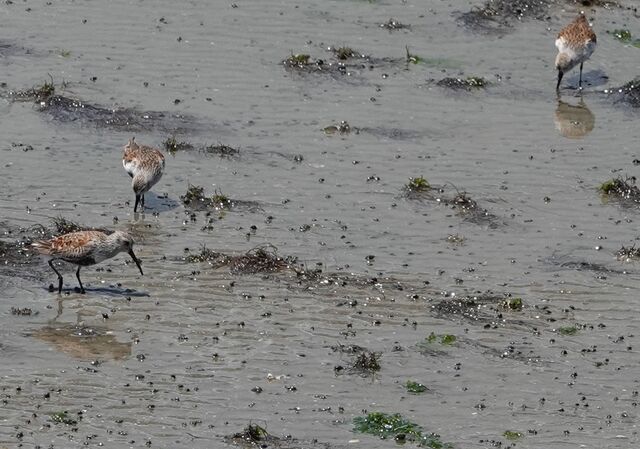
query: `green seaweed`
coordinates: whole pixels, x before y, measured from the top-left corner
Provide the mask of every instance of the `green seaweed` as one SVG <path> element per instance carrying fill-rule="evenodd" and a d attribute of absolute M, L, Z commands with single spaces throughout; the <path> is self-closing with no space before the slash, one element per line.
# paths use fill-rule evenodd
<path fill-rule="evenodd" d="M 409 183 L 405 185 L 404 190 L 411 192 L 422 192 L 427 191 L 431 189 L 431 185 L 429 183 L 424 177 L 420 176 L 421 177 L 409 178 Z"/>
<path fill-rule="evenodd" d="M 411 63 L 416 64 L 422 63 L 423 59 L 420 57 L 416 55 L 410 53 L 409 48 L 408 46 L 405 46 L 406 52 L 406 60 L 407 64 Z"/>
<path fill-rule="evenodd" d="M 503 433 L 503 435 L 507 440 L 514 441 L 521 439 L 524 435 L 520 432 L 508 430 Z"/>
<path fill-rule="evenodd" d="M 11 92 L 12 98 L 17 101 L 30 101 L 41 102 L 45 101 L 49 99 L 55 95 L 56 89 L 51 76 L 49 81 L 45 81 L 42 85 L 32 87 L 32 88 L 20 91 Z"/>
<path fill-rule="evenodd" d="M 636 185 L 636 177 L 618 177 L 607 181 L 598 186 L 598 190 L 603 195 L 615 198 L 625 202 L 640 202 L 640 189 Z"/>
<path fill-rule="evenodd" d="M 57 424 L 74 425 L 75 425 L 79 422 L 77 420 L 70 417 L 67 411 L 61 411 L 59 412 L 51 413 L 50 416 L 52 421 Z"/>
<path fill-rule="evenodd" d="M 163 143 L 164 148 L 174 156 L 176 152 L 181 151 L 191 150 L 194 148 L 193 145 L 188 142 L 182 141 L 178 141 L 175 136 L 169 136 Z"/>
<path fill-rule="evenodd" d="M 291 55 L 283 61 L 283 64 L 288 67 L 305 67 L 311 63 L 310 54 L 295 54 L 291 53 Z"/>
<path fill-rule="evenodd" d="M 433 331 L 425 339 L 424 343 L 430 344 L 438 342 L 443 345 L 451 345 L 455 343 L 457 339 L 455 335 L 449 334 L 436 335 Z"/>
<path fill-rule="evenodd" d="M 360 56 L 356 51 L 349 47 L 343 46 L 344 47 L 335 48 L 331 48 L 331 49 L 334 53 L 337 59 L 342 60 L 347 60 L 347 59 Z"/>
<path fill-rule="evenodd" d="M 510 298 L 505 300 L 501 305 L 503 309 L 516 310 L 521 310 L 523 307 L 523 302 L 522 298 L 518 297 L 514 298 Z"/>
<path fill-rule="evenodd" d="M 232 205 L 232 200 L 230 199 L 225 195 L 217 190 L 216 190 L 212 197 L 211 198 L 213 204 L 216 209 L 227 209 L 231 207 Z"/>
<path fill-rule="evenodd" d="M 579 329 L 575 326 L 565 326 L 563 327 L 559 327 L 557 330 L 558 333 L 565 336 L 572 336 L 577 334 Z"/>
<path fill-rule="evenodd" d="M 607 33 L 612 35 L 614 39 L 615 39 L 623 43 L 626 43 L 638 48 L 640 48 L 640 39 L 634 39 L 631 32 L 626 29 L 616 29 L 612 31 L 607 31 Z"/>
<path fill-rule="evenodd" d="M 426 392 L 428 389 L 426 386 L 418 382 L 414 381 L 408 380 L 405 385 L 406 389 L 408 392 L 418 394 Z"/>
<path fill-rule="evenodd" d="M 398 413 L 390 414 L 379 412 L 371 412 L 364 416 L 360 416 L 353 419 L 354 426 L 353 431 L 355 432 L 373 435 L 383 439 L 388 439 L 393 438 L 395 441 L 400 443 L 408 441 L 417 443 L 418 447 L 425 447 L 435 449 L 448 449 L 453 447 L 451 444 L 442 442 L 439 435 L 431 433 L 425 433 L 421 426 L 408 420 Z"/>

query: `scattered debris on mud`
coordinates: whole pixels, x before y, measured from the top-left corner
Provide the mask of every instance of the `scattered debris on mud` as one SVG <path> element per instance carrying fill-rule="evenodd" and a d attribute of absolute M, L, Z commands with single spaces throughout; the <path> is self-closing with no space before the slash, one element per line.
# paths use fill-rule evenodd
<path fill-rule="evenodd" d="M 436 315 L 444 318 L 453 319 L 457 317 L 484 324 L 485 328 L 492 328 L 505 325 L 506 321 L 508 320 L 503 312 L 508 311 L 516 312 L 521 310 L 522 298 L 514 298 L 511 294 L 505 293 L 500 294 L 491 292 L 486 292 L 480 294 L 446 298 L 435 303 L 432 308 Z M 437 342 L 438 336 L 434 337 L 430 336 L 426 339 L 432 338 Z"/>
<path fill-rule="evenodd" d="M 265 449 L 269 448 L 286 449 L 298 449 L 302 448 L 319 449 L 328 449 L 333 446 L 317 442 L 316 440 L 306 441 L 299 440 L 289 435 L 281 438 L 271 434 L 264 428 L 256 424 L 250 423 L 242 431 L 224 437 L 224 442 L 230 445 L 238 446 L 245 449 L 256 448 Z"/>
<path fill-rule="evenodd" d="M 487 80 L 481 77 L 472 76 L 465 78 L 459 78 L 447 77 L 440 80 L 436 82 L 436 85 L 442 87 L 454 90 L 460 90 L 471 91 L 476 90 L 483 89 L 489 86 L 490 84 Z"/>
<path fill-rule="evenodd" d="M 73 426 L 77 425 L 79 420 L 82 419 L 82 412 L 77 413 L 78 419 L 72 418 L 67 411 L 59 411 L 61 412 L 52 413 L 50 414 L 52 422 L 56 424 L 62 424 L 66 425 Z"/>
<path fill-rule="evenodd" d="M 354 374 L 358 374 L 362 376 L 368 376 L 380 371 L 381 367 L 379 362 L 381 354 L 367 351 L 361 351 L 352 362 L 350 367 L 349 372 Z"/>
<path fill-rule="evenodd" d="M 640 78 L 636 78 L 622 86 L 615 88 L 605 89 L 604 93 L 610 97 L 615 104 L 621 104 L 629 106 L 633 108 L 640 108 Z"/>
<path fill-rule="evenodd" d="M 173 155 L 180 151 L 189 151 L 195 148 L 191 143 L 182 141 L 178 141 L 175 136 L 169 136 L 163 143 L 163 148 Z"/>
<path fill-rule="evenodd" d="M 326 59 L 314 58 L 311 55 L 304 53 L 297 54 L 293 53 L 281 62 L 287 70 L 301 74 L 324 74 L 333 76 L 335 78 L 341 78 L 350 76 L 359 71 L 372 68 L 376 65 L 385 61 L 384 59 L 374 59 L 347 46 L 338 47 L 328 46 L 327 51 L 331 53 L 331 57 Z"/>
<path fill-rule="evenodd" d="M 229 210 L 234 206 L 235 202 L 217 190 L 212 196 L 206 196 L 204 193 L 204 188 L 200 186 L 196 186 L 189 184 L 186 194 L 180 197 L 185 207 L 191 210 L 199 211 L 208 210 Z"/>
<path fill-rule="evenodd" d="M 498 217 L 479 207 L 477 202 L 468 196 L 466 192 L 457 190 L 453 196 L 447 196 L 444 186 L 434 187 L 423 177 L 417 177 L 415 178 L 409 178 L 409 182 L 401 189 L 403 197 L 409 200 L 422 201 L 434 201 L 447 206 L 453 209 L 467 221 L 481 225 L 487 225 L 490 227 L 495 228 L 502 224 Z"/>
<path fill-rule="evenodd" d="M 417 444 L 418 446 L 436 449 L 450 449 L 454 447 L 451 444 L 442 442 L 439 435 L 432 433 L 426 433 L 421 426 L 408 420 L 398 413 L 393 414 L 389 414 L 381 412 L 371 412 L 364 416 L 355 417 L 353 420 L 354 427 L 352 431 L 360 433 L 370 434 L 382 439 L 392 439 L 399 444 L 410 442 Z"/>
<path fill-rule="evenodd" d="M 400 22 L 392 18 L 391 17 L 388 21 L 380 24 L 380 27 L 387 30 L 392 31 L 404 29 L 409 29 L 412 27 L 409 25 L 407 25 Z"/>
<path fill-rule="evenodd" d="M 624 205 L 635 205 L 640 203 L 640 189 L 636 185 L 636 177 L 618 177 L 602 183 L 598 188 L 604 198 L 617 201 Z"/>
<path fill-rule="evenodd" d="M 628 262 L 640 260 L 640 248 L 636 248 L 634 244 L 633 246 L 628 247 L 622 246 L 615 254 L 616 258 L 621 261 Z"/>
<path fill-rule="evenodd" d="M 339 134 L 342 135 L 348 134 L 352 132 L 352 129 L 357 135 L 360 129 L 351 127 L 348 122 L 343 120 L 339 124 L 335 124 L 324 127 L 323 130 L 327 135 Z"/>
<path fill-rule="evenodd" d="M 9 96 L 13 101 L 32 102 L 42 102 L 47 100 L 55 94 L 56 90 L 52 77 L 49 81 L 46 81 L 42 84 L 28 89 L 17 91 L 10 91 Z"/>
<path fill-rule="evenodd" d="M 271 445 L 278 445 L 281 439 L 271 435 L 262 427 L 256 424 L 250 424 L 241 431 L 229 436 L 225 437 L 225 441 L 228 443 L 232 443 L 244 447 L 256 447 L 265 448 Z"/>
<path fill-rule="evenodd" d="M 240 255 L 230 255 L 214 251 L 204 247 L 196 254 L 189 254 L 183 258 L 186 261 L 192 263 L 207 262 L 215 268 L 227 266 L 232 274 L 238 274 L 243 275 L 247 274 L 268 273 L 272 273 L 282 271 L 293 267 L 296 262 L 296 258 L 279 256 L 276 247 L 272 245 L 263 245 L 252 249 Z"/>
<path fill-rule="evenodd" d="M 567 4 L 584 7 L 622 8 L 621 4 L 617 1 L 599 0 L 486 0 L 483 5 L 474 7 L 470 11 L 457 15 L 458 22 L 473 32 L 503 34 L 512 30 L 514 25 L 525 20 L 549 20 L 553 8 L 564 8 Z"/>
<path fill-rule="evenodd" d="M 219 143 L 217 144 L 197 146 L 187 141 L 178 141 L 175 135 L 172 135 L 163 142 L 163 146 L 170 154 L 174 155 L 179 152 L 186 151 L 197 151 L 209 155 L 216 155 L 222 157 L 237 157 L 239 154 L 239 149 Z"/>
<path fill-rule="evenodd" d="M 131 108 L 107 108 L 58 94 L 58 89 L 52 80 L 43 83 L 42 85 L 23 90 L 8 91 L 8 96 L 12 101 L 29 102 L 34 102 L 38 111 L 48 114 L 52 119 L 65 123 L 74 123 L 84 126 L 92 126 L 130 132 L 150 131 L 154 130 L 176 132 L 196 129 L 199 125 L 199 121 L 195 117 L 178 114 L 150 111 L 141 111 Z M 68 86 L 63 82 L 59 87 L 62 91 Z"/>

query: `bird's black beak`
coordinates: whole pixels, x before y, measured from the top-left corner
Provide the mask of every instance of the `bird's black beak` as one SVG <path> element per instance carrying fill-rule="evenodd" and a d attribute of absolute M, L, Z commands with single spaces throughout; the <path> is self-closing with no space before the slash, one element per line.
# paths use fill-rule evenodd
<path fill-rule="evenodd" d="M 136 264 L 140 271 L 141 275 L 143 275 L 143 271 L 139 260 L 135 255 L 133 251 L 134 250 L 129 250 L 129 252 L 128 253 Z"/>
<path fill-rule="evenodd" d="M 563 73 L 564 74 L 562 70 L 558 70 L 558 76 L 556 89 L 558 92 L 560 85 L 561 81 L 563 77 Z"/>

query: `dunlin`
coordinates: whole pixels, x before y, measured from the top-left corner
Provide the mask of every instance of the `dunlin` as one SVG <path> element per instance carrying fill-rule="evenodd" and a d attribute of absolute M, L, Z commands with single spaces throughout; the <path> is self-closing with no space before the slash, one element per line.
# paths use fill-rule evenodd
<path fill-rule="evenodd" d="M 584 14 L 580 14 L 575 20 L 561 30 L 557 38 L 555 43 L 558 50 L 558 54 L 555 61 L 555 65 L 558 71 L 557 90 L 559 90 L 560 84 L 564 73 L 570 70 L 580 63 L 580 74 L 579 85 L 581 88 L 582 82 L 582 76 L 583 64 L 585 60 L 589 59 L 595 49 L 597 40 L 595 34 L 591 28 Z"/>
<path fill-rule="evenodd" d="M 131 235 L 122 231 L 116 231 L 110 234 L 99 231 L 92 230 L 69 233 L 49 240 L 33 242 L 32 246 L 40 253 L 51 257 L 48 262 L 50 266 L 58 276 L 58 293 L 62 293 L 63 278 L 53 265 L 53 261 L 59 259 L 77 265 L 76 275 L 80 286 L 81 292 L 85 292 L 79 275 L 81 267 L 96 264 L 113 257 L 122 252 L 127 252 L 139 268 L 141 274 L 143 274 L 139 259 L 135 255 L 133 251 L 134 242 Z"/>
<path fill-rule="evenodd" d="M 136 212 L 139 204 L 144 212 L 144 194 L 161 179 L 165 165 L 164 155 L 157 149 L 144 145 L 140 145 L 135 142 L 135 138 L 132 138 L 124 148 L 123 159 L 123 165 L 128 174 L 132 177 L 132 185 L 135 195 L 134 213 Z"/>

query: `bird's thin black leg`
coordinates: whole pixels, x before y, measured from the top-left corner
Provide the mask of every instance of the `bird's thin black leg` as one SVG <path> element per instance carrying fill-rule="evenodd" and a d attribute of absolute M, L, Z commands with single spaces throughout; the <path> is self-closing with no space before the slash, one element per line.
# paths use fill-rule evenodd
<path fill-rule="evenodd" d="M 582 87 L 582 75 L 583 67 L 583 63 L 581 63 L 580 66 L 580 72 L 579 83 L 579 87 Z"/>
<path fill-rule="evenodd" d="M 137 212 L 138 205 L 140 201 L 140 195 L 137 195 L 136 193 L 134 209 L 134 213 Z"/>
<path fill-rule="evenodd" d="M 143 193 L 141 196 L 141 204 L 142 212 L 144 212 L 145 204 L 145 197 Z"/>
<path fill-rule="evenodd" d="M 79 276 L 81 266 L 79 265 L 77 270 L 76 273 L 77 279 L 79 283 L 81 292 L 83 295 L 85 292 L 84 288 L 80 279 L 80 274 Z"/>
<path fill-rule="evenodd" d="M 48 262 L 48 263 L 58 277 L 59 284 L 58 293 L 61 294 L 62 290 L 63 282 L 63 278 L 60 274 L 56 269 L 53 264 L 53 260 L 56 260 L 54 259 L 50 259 Z"/>
<path fill-rule="evenodd" d="M 563 73 L 564 74 L 562 70 L 559 70 L 558 72 L 558 76 L 556 90 L 558 91 L 560 87 L 561 81 L 563 77 Z"/>

